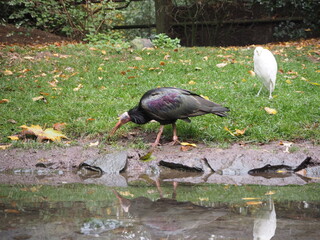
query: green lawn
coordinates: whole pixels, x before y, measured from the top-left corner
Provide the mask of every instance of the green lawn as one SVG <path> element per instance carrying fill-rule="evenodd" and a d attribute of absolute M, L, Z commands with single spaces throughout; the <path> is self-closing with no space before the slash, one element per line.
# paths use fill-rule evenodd
<path fill-rule="evenodd" d="M 240 141 L 265 142 L 276 140 L 310 140 L 320 143 L 320 72 L 317 45 L 310 44 L 286 44 L 270 45 L 269 49 L 274 53 L 278 63 L 279 71 L 273 100 L 269 100 L 266 89 L 256 98 L 261 83 L 248 72 L 253 69 L 253 47 L 225 48 L 214 47 L 144 50 L 145 51 L 128 50 L 114 51 L 82 44 L 61 46 L 25 47 L 8 46 L 1 49 L 0 62 L 1 66 L 0 79 L 0 101 L 7 98 L 10 102 L 0 103 L 0 143 L 8 143 L 12 141 L 6 137 L 19 133 L 22 125 L 38 125 L 47 128 L 58 122 L 68 123 L 64 132 L 72 141 L 85 136 L 95 137 L 102 133 L 104 140 L 117 120 L 117 116 L 135 106 L 144 92 L 152 88 L 167 86 L 177 87 L 191 90 L 227 107 L 231 110 L 227 119 L 209 115 L 193 118 L 191 124 L 178 120 L 178 136 L 184 141 L 215 143 Z M 117 142 L 117 137 L 130 131 L 138 125 L 130 123 L 120 129 L 112 141 Z M 146 132 L 156 132 L 159 124 L 151 123 L 144 125 L 141 129 Z M 241 136 L 233 136 L 223 128 L 226 127 L 233 131 L 246 128 L 245 134 Z M 268 107 L 278 110 L 276 115 L 268 115 L 263 107 Z M 171 139 L 171 125 L 165 129 L 165 136 Z M 45 96 L 47 101 L 33 101 L 32 97 Z M 220 68 L 215 65 L 223 62 L 228 64 Z"/>

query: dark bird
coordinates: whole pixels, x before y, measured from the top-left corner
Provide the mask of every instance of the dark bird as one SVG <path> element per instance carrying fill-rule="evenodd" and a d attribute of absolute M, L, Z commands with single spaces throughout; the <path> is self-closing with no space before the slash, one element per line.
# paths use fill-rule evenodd
<path fill-rule="evenodd" d="M 173 128 L 173 144 L 179 141 L 178 139 L 175 122 L 179 119 L 183 120 L 187 122 L 192 122 L 189 118 L 210 113 L 217 115 L 224 118 L 229 109 L 206 99 L 195 93 L 182 89 L 170 87 L 164 87 L 162 88 L 157 88 L 147 91 L 142 97 L 138 105 L 127 112 L 123 113 L 120 117 L 120 119 L 116 125 L 111 131 L 111 135 L 113 135 L 119 127 L 128 122 L 131 121 L 137 124 L 145 124 L 152 120 L 154 120 L 160 123 L 160 128 L 153 146 L 154 147 L 158 145 L 163 131 L 164 125 L 172 124 Z"/>

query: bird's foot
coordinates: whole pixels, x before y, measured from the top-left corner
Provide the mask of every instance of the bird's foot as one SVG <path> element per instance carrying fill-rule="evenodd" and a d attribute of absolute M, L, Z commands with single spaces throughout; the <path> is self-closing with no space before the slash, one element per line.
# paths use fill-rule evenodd
<path fill-rule="evenodd" d="M 176 140 L 171 141 L 173 142 L 168 143 L 173 146 L 174 145 L 180 144 L 180 142 L 177 138 Z"/>

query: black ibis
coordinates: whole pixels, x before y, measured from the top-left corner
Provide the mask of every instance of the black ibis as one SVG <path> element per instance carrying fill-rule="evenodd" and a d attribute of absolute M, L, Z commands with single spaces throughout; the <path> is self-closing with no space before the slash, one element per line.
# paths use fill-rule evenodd
<path fill-rule="evenodd" d="M 187 122 L 192 122 L 189 118 L 210 113 L 217 115 L 224 118 L 229 109 L 206 99 L 195 93 L 182 89 L 171 87 L 164 87 L 160 88 L 156 88 L 148 91 L 141 97 L 139 105 L 122 114 L 118 122 L 112 130 L 110 135 L 113 135 L 120 126 L 130 121 L 139 124 L 145 124 L 152 120 L 154 120 L 160 123 L 160 128 L 155 141 L 152 146 L 154 147 L 158 145 L 163 131 L 164 125 L 172 124 L 173 128 L 173 140 L 172 144 L 178 142 L 178 139 L 175 122 L 179 119 L 183 120 Z"/>

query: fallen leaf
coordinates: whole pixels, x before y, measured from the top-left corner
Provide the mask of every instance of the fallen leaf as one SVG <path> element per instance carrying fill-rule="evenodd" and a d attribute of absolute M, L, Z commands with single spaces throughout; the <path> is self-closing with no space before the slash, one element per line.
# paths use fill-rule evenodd
<path fill-rule="evenodd" d="M 260 201 L 249 201 L 245 203 L 248 205 L 260 205 L 263 203 Z"/>
<path fill-rule="evenodd" d="M 165 65 L 165 62 L 164 61 L 160 61 L 160 63 L 159 64 L 163 66 Z"/>
<path fill-rule="evenodd" d="M 87 123 L 95 120 L 95 118 L 90 118 L 86 119 L 86 121 Z"/>
<path fill-rule="evenodd" d="M 62 138 L 67 139 L 69 139 L 60 131 L 54 130 L 53 128 L 49 128 L 45 130 L 41 136 L 41 138 L 45 140 L 48 139 L 48 140 L 60 142 Z"/>
<path fill-rule="evenodd" d="M 30 56 L 25 56 L 24 59 L 29 60 L 34 60 L 34 57 Z"/>
<path fill-rule="evenodd" d="M 0 99 L 0 104 L 11 102 L 7 99 L 2 99 L 1 101 Z"/>
<path fill-rule="evenodd" d="M 104 50 L 103 50 L 100 52 L 104 55 L 106 55 L 107 52 Z"/>
<path fill-rule="evenodd" d="M 60 131 L 65 128 L 66 124 L 67 123 L 55 123 L 54 125 L 53 123 L 53 128 L 56 130 Z"/>
<path fill-rule="evenodd" d="M 89 146 L 90 147 L 98 146 L 99 145 L 99 141 L 95 141 L 97 142 L 90 143 Z"/>
<path fill-rule="evenodd" d="M 8 136 L 9 139 L 15 141 L 19 140 L 19 137 L 16 135 L 11 135 L 13 136 Z"/>
<path fill-rule="evenodd" d="M 292 82 L 293 81 L 289 80 L 284 81 L 288 84 L 292 84 Z"/>
<path fill-rule="evenodd" d="M 197 145 L 193 143 L 183 142 L 181 142 L 180 145 L 184 146 L 188 146 L 197 147 Z"/>
<path fill-rule="evenodd" d="M 241 81 L 243 82 L 247 82 L 247 80 L 243 78 Z"/>
<path fill-rule="evenodd" d="M 46 104 L 47 102 L 47 101 L 45 97 L 43 96 L 40 96 L 32 98 L 33 101 L 41 101 L 41 100 L 45 102 Z"/>
<path fill-rule="evenodd" d="M 233 132 L 227 127 L 226 126 L 223 128 L 233 136 L 240 136 L 245 134 L 247 128 L 241 129 L 243 130 L 239 129 L 235 129 L 235 131 Z"/>
<path fill-rule="evenodd" d="M 152 150 L 150 151 L 146 154 L 140 157 L 140 160 L 143 161 L 149 161 L 153 160 L 152 155 L 153 151 Z"/>
<path fill-rule="evenodd" d="M 264 194 L 266 195 L 272 195 L 276 193 L 275 191 L 268 191 L 268 192 Z"/>
<path fill-rule="evenodd" d="M 256 200 L 261 198 L 253 197 L 248 197 L 246 198 L 242 198 L 242 200 Z"/>
<path fill-rule="evenodd" d="M 190 150 L 194 147 L 190 146 L 181 146 L 180 149 L 182 152 L 185 152 Z"/>
<path fill-rule="evenodd" d="M 277 114 L 277 110 L 267 107 L 264 108 L 264 109 L 268 114 L 273 115 Z"/>
<path fill-rule="evenodd" d="M 199 67 L 195 67 L 195 70 L 198 71 L 202 70 L 203 69 Z"/>
<path fill-rule="evenodd" d="M 202 201 L 209 201 L 209 198 L 206 197 L 206 198 L 199 197 L 199 200 Z"/>
<path fill-rule="evenodd" d="M 209 98 L 210 97 L 206 96 L 201 95 L 201 97 L 207 100 L 209 100 Z"/>
<path fill-rule="evenodd" d="M 17 123 L 18 122 L 13 119 L 8 119 L 7 122 L 14 124 L 15 124 Z"/>
<path fill-rule="evenodd" d="M 208 56 L 204 56 L 203 59 L 204 61 L 208 61 Z"/>
<path fill-rule="evenodd" d="M 189 85 L 193 85 L 197 83 L 193 81 L 189 81 L 188 85 L 189 83 Z"/>
<path fill-rule="evenodd" d="M 3 71 L 3 74 L 7 76 L 10 75 L 14 74 L 13 73 L 12 71 L 6 69 L 6 70 Z"/>
<path fill-rule="evenodd" d="M 127 196 L 134 197 L 134 194 L 132 194 L 128 191 L 124 191 L 126 192 L 119 192 L 119 194 L 121 194 L 123 196 Z"/>
<path fill-rule="evenodd" d="M 250 70 L 248 72 L 250 75 L 254 77 L 256 75 L 254 71 Z"/>
<path fill-rule="evenodd" d="M 75 88 L 74 87 L 73 91 L 78 91 L 82 88 L 84 87 L 82 86 L 84 85 L 80 84 Z"/>
<path fill-rule="evenodd" d="M 20 135 L 20 136 L 24 137 L 28 135 L 35 136 L 36 136 L 38 141 L 40 142 L 44 140 L 48 140 L 60 142 L 62 138 L 68 139 L 66 136 L 59 131 L 52 129 L 54 128 L 49 128 L 45 130 L 43 130 L 41 126 L 37 125 L 32 125 L 29 127 L 25 125 L 21 125 L 23 126 L 19 126 L 23 129 Z"/>
<path fill-rule="evenodd" d="M 242 129 L 243 130 L 239 129 L 235 129 L 235 135 L 237 136 L 244 135 L 245 131 L 246 133 L 246 128 Z"/>
<path fill-rule="evenodd" d="M 14 213 L 18 214 L 21 212 L 15 209 L 5 209 L 4 212 L 7 213 Z"/>
<path fill-rule="evenodd" d="M 134 59 L 138 61 L 141 61 L 142 59 L 142 57 L 135 57 Z"/>
<path fill-rule="evenodd" d="M 165 55 L 164 58 L 164 60 L 168 60 L 171 56 L 169 55 Z"/>
<path fill-rule="evenodd" d="M 220 63 L 215 65 L 217 66 L 215 67 L 221 68 L 225 67 L 228 63 Z"/>
<path fill-rule="evenodd" d="M 4 145 L 0 145 L 0 150 L 4 150 L 10 147 L 12 144 L 8 144 Z"/>

